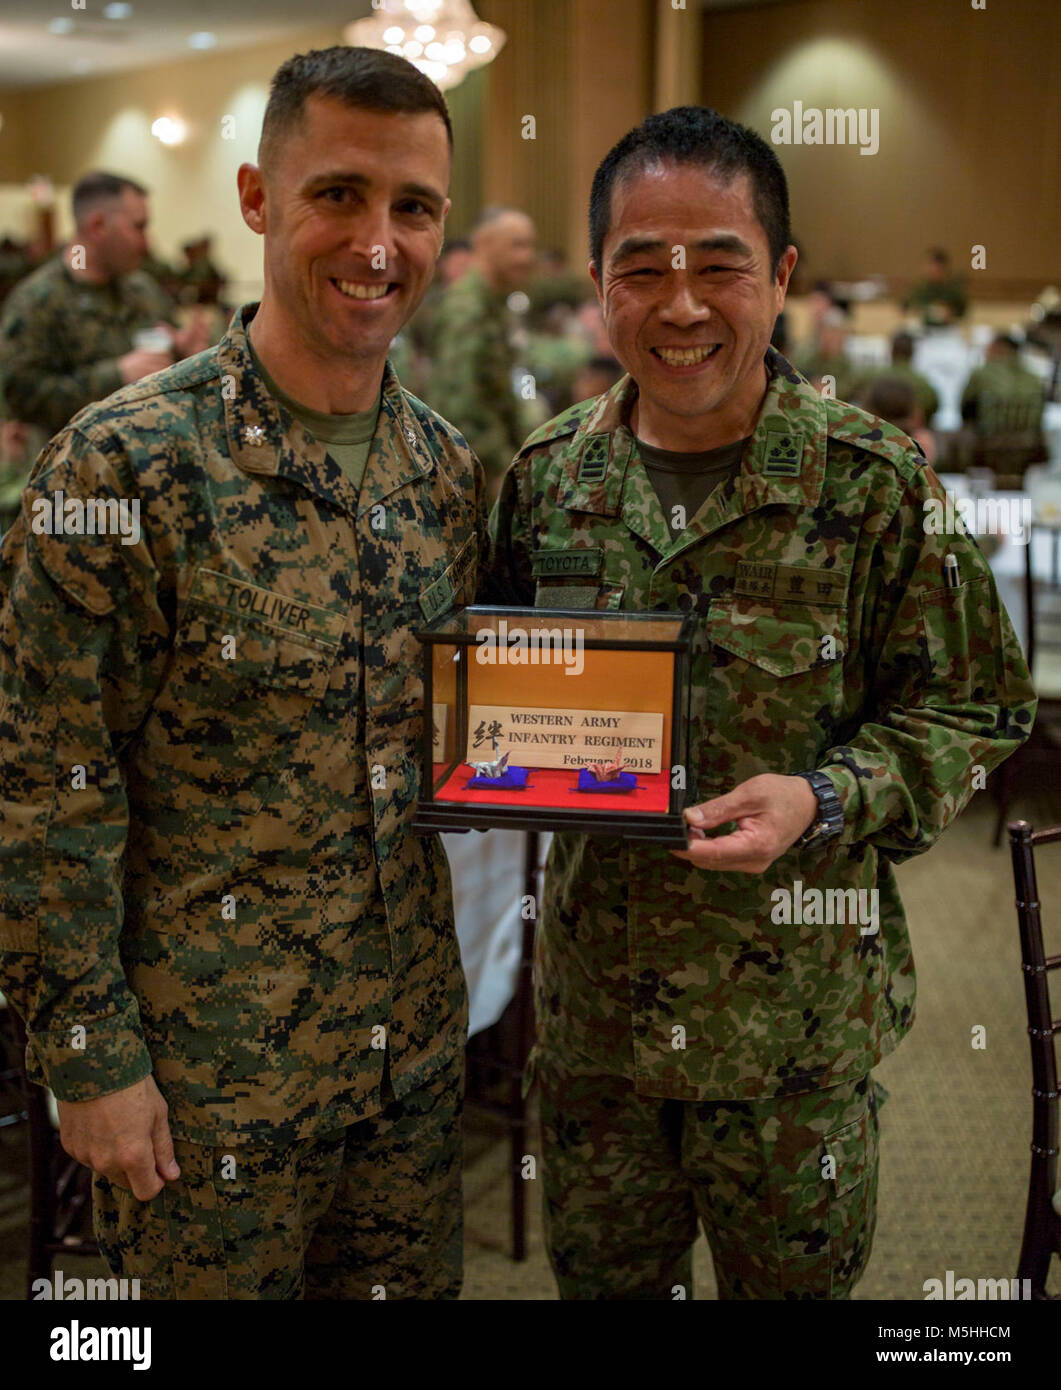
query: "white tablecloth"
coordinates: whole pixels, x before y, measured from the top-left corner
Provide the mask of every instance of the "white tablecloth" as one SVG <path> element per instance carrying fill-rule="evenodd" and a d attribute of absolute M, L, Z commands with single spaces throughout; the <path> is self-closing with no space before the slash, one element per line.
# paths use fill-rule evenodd
<path fill-rule="evenodd" d="M 524 891 L 524 857 L 526 836 L 521 832 L 494 829 L 486 833 L 444 834 L 442 838 L 451 869 L 458 939 L 469 990 L 469 1035 L 473 1035 L 496 1022 L 515 993 L 524 924 L 520 906 Z"/>

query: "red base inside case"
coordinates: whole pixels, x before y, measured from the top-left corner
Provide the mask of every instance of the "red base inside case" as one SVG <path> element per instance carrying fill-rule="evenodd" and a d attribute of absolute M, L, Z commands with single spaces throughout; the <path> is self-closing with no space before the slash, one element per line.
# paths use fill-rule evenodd
<path fill-rule="evenodd" d="M 666 813 L 669 808 L 669 773 L 647 774 L 638 772 L 638 786 L 627 794 L 577 792 L 578 769 L 532 769 L 528 786 L 523 791 L 468 788 L 464 785 L 472 776 L 470 769 L 461 763 L 434 795 L 434 801 L 497 806 L 562 808 L 568 810 L 596 810 L 617 812 Z M 443 774 L 446 765 L 436 764 L 433 771 L 436 779 Z"/>

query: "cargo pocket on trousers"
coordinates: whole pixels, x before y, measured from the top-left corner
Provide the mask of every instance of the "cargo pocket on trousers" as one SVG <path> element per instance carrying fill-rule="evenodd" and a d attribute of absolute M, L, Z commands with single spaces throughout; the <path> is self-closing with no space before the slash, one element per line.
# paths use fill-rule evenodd
<path fill-rule="evenodd" d="M 213 1149 L 178 1140 L 174 1142 L 175 1156 L 181 1169 L 181 1179 L 167 1184 L 157 1201 L 162 1202 L 166 1223 L 173 1288 L 172 1297 L 176 1299 L 220 1301 L 229 1299 L 227 1266 L 228 1260 L 218 1195 L 213 1184 Z"/>
<path fill-rule="evenodd" d="M 847 1298 L 862 1274 L 868 1261 L 875 1227 L 878 1156 L 878 1130 L 875 1114 L 868 1108 L 858 1119 L 824 1138 L 822 1161 L 831 1157 L 833 1176 L 829 1202 L 829 1224 L 831 1279 L 830 1298 Z"/>
<path fill-rule="evenodd" d="M 97 1173 L 93 1177 L 93 1227 L 100 1252 L 115 1277 L 140 1281 L 135 1296 L 145 1300 L 225 1300 L 228 1296 L 225 1249 L 214 1189 L 202 1157 L 211 1152 L 175 1139 L 174 1150 L 182 1175 L 168 1184 L 151 1201 L 140 1201 L 133 1193 Z"/>

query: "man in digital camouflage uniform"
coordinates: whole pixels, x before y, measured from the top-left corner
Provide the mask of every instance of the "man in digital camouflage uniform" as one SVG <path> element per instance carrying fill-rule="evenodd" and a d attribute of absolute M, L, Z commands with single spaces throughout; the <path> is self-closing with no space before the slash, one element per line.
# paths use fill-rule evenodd
<path fill-rule="evenodd" d="M 432 365 L 428 397 L 437 409 L 443 409 L 466 437 L 483 464 L 491 501 L 527 427 L 523 422 L 512 378 L 516 360 L 509 334 L 508 294 L 527 285 L 535 265 L 535 228 L 530 218 L 518 210 L 498 207 L 484 211 L 473 236 L 474 259 L 470 270 L 447 288 L 438 303 L 432 327 Z"/>
<path fill-rule="evenodd" d="M 754 134 L 700 107 L 653 115 L 618 144 L 598 169 L 591 198 L 591 254 L 610 338 L 628 373 L 607 395 L 575 406 L 530 437 L 507 475 L 493 519 L 489 598 L 548 607 L 679 611 L 694 615 L 689 779 L 696 791 L 687 853 L 562 833 L 554 839 L 536 948 L 537 1076 L 541 1080 L 545 1217 L 550 1258 L 564 1298 L 688 1298 L 698 1218 L 711 1244 L 722 1299 L 846 1298 L 867 1263 L 874 1225 L 880 1099 L 870 1068 L 896 1046 L 913 1021 L 915 973 L 893 865 L 929 847 L 971 796 L 975 771 L 993 768 L 1027 736 L 1035 707 L 1026 669 L 987 566 L 971 538 L 927 533 L 924 503 L 944 495 L 910 439 L 853 407 L 822 398 L 767 344 L 793 267 L 785 178 L 773 151 Z M 808 892 L 864 889 L 831 901 L 833 925 Z M 943 584 L 945 554 L 957 558 L 958 587 Z"/>
<path fill-rule="evenodd" d="M 479 535 L 485 524 L 481 468 L 455 431 L 404 390 L 385 362 L 388 343 L 423 295 L 442 241 L 451 150 L 448 113 L 437 88 L 400 57 L 344 46 L 294 57 L 275 75 L 256 165 L 238 171 L 243 218 L 265 238 L 265 296 L 239 311 L 220 345 L 82 412 L 43 453 L 0 554 L 0 984 L 28 1023 L 32 1075 L 58 1095 L 63 1147 L 96 1170 L 96 1233 L 115 1274 L 141 1278 L 145 1298 L 456 1298 L 461 1284 L 460 1122 L 466 1002 L 442 846 L 410 834 L 422 742 L 422 685 L 413 628 L 473 594 Z M 70 535 L 78 506 L 99 499 L 139 504 L 138 535 Z M 62 514 L 66 535 L 33 523 Z"/>
<path fill-rule="evenodd" d="M 205 326 L 198 320 L 176 329 L 174 303 L 141 267 L 147 254 L 147 191 L 134 181 L 104 172 L 94 172 L 77 181 L 72 196 L 75 231 L 72 242 L 17 284 L 4 304 L 0 328 L 0 354 L 7 408 L 13 418 L 43 430 L 45 439 L 63 427 L 79 409 L 209 345 Z M 165 335 L 154 346 L 136 346 L 137 333 L 160 328 Z"/>

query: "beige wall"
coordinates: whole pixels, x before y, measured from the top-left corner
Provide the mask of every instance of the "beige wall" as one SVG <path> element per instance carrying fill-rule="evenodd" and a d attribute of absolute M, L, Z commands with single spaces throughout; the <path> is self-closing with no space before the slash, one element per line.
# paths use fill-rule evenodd
<path fill-rule="evenodd" d="M 810 278 L 879 273 L 897 280 L 917 274 L 923 248 L 940 242 L 965 269 L 974 243 L 987 247 L 987 268 L 967 271 L 973 293 L 1034 292 L 1045 283 L 1061 281 L 1061 9 L 1056 0 L 1008 0 L 977 11 L 962 0 L 802 0 L 703 15 L 703 101 L 771 136 L 771 110 L 802 101 L 805 107 L 877 107 L 880 111 L 880 150 L 872 157 L 841 145 L 777 146 L 790 181 L 794 223 Z"/>
<path fill-rule="evenodd" d="M 163 258 L 177 258 L 181 243 L 200 232 L 213 232 L 216 261 L 232 278 L 235 298 L 252 297 L 260 293 L 262 256 L 259 238 L 246 227 L 239 212 L 235 173 L 241 162 L 254 159 L 271 74 L 291 54 L 340 41 L 340 33 L 329 29 L 308 32 L 292 41 L 186 60 L 109 77 L 57 85 L 20 94 L 21 140 L 11 178 L 22 180 L 35 173 L 47 173 L 57 185 L 71 185 L 82 172 L 97 166 L 135 178 L 151 190 L 152 244 Z M 162 114 L 180 115 L 190 128 L 187 140 L 179 146 L 167 147 L 150 134 L 151 123 Z M 63 237 L 70 232 L 69 201 L 65 196 L 57 204 L 57 230 Z M 222 117 L 234 116 L 234 139 L 222 138 Z"/>
<path fill-rule="evenodd" d="M 508 44 L 486 72 L 483 183 L 491 201 L 523 206 L 536 220 L 541 244 L 565 248 L 574 267 L 581 270 L 588 260 L 588 197 L 593 171 L 613 143 L 652 109 L 653 15 L 658 0 L 483 0 L 477 7 L 481 16 L 507 30 Z M 535 118 L 535 139 L 523 139 L 524 116 Z"/>
<path fill-rule="evenodd" d="M 214 234 L 215 260 L 233 279 L 228 292 L 233 299 L 257 298 L 261 291 L 261 240 L 242 223 L 236 188 L 236 170 L 243 161 L 254 160 L 271 75 L 292 54 L 342 41 L 339 30 L 311 30 L 289 41 L 182 61 L 129 73 L 0 96 L 0 229 L 24 238 L 33 232 L 32 207 L 23 182 L 35 173 L 47 174 L 56 186 L 56 228 L 60 238 L 70 234 L 69 188 L 81 173 L 96 166 L 134 177 L 151 190 L 152 245 L 163 258 L 178 259 L 181 243 L 204 231 Z M 453 234 L 460 234 L 479 205 L 482 75 L 474 75 L 449 95 L 458 151 L 453 175 Z M 151 123 L 162 114 L 180 115 L 190 127 L 184 144 L 167 148 L 150 134 Z M 234 139 L 222 138 L 222 117 L 234 116 Z"/>
<path fill-rule="evenodd" d="M 669 93 L 689 84 L 687 53 L 696 51 L 697 14 L 671 11 L 669 0 L 479 0 L 478 13 L 505 28 L 509 41 L 497 60 L 447 94 L 456 135 L 449 236 L 465 235 L 483 202 L 506 202 L 525 207 L 537 220 L 542 245 L 561 245 L 580 269 L 588 258 L 586 224 L 589 188 L 594 170 L 612 143 L 653 109 L 657 19 L 662 15 L 671 25 L 662 71 Z M 68 187 L 88 168 L 103 167 L 135 177 L 152 191 L 152 243 L 162 257 L 175 258 L 184 239 L 208 231 L 214 234 L 216 260 L 233 278 L 232 297 L 255 297 L 261 290 L 261 247 L 240 218 L 234 182 L 239 163 L 254 157 L 270 76 L 294 52 L 342 41 L 338 30 L 310 31 L 288 42 L 189 59 L 129 73 L 0 96 L 0 228 L 25 237 L 32 229 L 32 209 L 22 185 L 32 173 L 47 174 L 57 187 L 57 234 L 70 234 Z M 152 121 L 161 114 L 179 114 L 190 126 L 189 138 L 179 147 L 166 147 L 149 134 Z M 221 119 L 235 116 L 235 139 L 221 139 Z M 535 116 L 536 139 L 521 138 L 525 115 Z"/>

